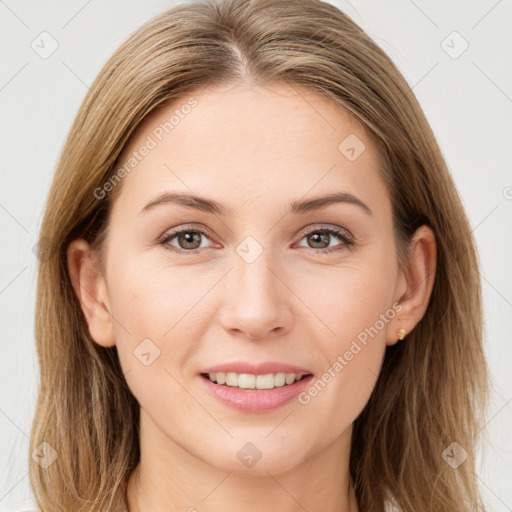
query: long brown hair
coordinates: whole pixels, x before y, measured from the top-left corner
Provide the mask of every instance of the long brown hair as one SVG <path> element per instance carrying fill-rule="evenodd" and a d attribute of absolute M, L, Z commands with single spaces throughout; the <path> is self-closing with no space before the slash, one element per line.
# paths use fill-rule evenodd
<path fill-rule="evenodd" d="M 47 457 L 58 456 L 47 468 L 29 458 L 30 480 L 38 505 L 45 511 L 111 511 L 124 509 L 127 480 L 139 461 L 139 405 L 127 386 L 115 347 L 103 348 L 92 341 L 68 273 L 65 249 L 73 239 L 84 238 L 99 250 L 106 231 L 112 196 L 99 200 L 94 192 L 114 174 L 118 157 L 143 119 L 158 106 L 211 84 L 236 83 L 249 80 L 255 83 L 286 83 L 324 94 L 352 113 L 374 137 L 381 153 L 381 172 L 391 197 L 398 257 L 404 265 L 408 241 L 416 228 L 425 223 L 433 229 L 437 243 L 437 271 L 431 299 L 424 317 L 403 343 L 387 348 L 383 367 L 370 400 L 354 424 L 349 470 L 355 489 L 360 512 L 381 512 L 387 500 L 409 512 L 483 510 L 474 471 L 476 433 L 487 401 L 487 371 L 482 344 L 482 308 L 476 249 L 468 220 L 433 133 L 411 89 L 388 56 L 352 20 L 335 7 L 319 0 L 230 0 L 179 5 L 153 18 L 136 31 L 110 58 L 90 88 L 75 119 L 62 152 L 46 204 L 40 236 L 40 258 L 36 312 L 36 337 L 41 379 L 29 450 L 44 449 Z M 469 456 L 456 470 L 446 463 L 442 453 L 455 441 Z"/>

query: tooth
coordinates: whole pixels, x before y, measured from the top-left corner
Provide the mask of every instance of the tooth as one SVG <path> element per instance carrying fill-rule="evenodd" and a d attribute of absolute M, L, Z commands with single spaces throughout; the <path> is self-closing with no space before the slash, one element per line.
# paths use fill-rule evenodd
<path fill-rule="evenodd" d="M 285 381 L 287 385 L 292 384 L 295 380 L 296 374 L 292 373 L 287 373 L 285 377 Z"/>
<path fill-rule="evenodd" d="M 286 374 L 284 373 L 276 373 L 275 376 L 275 387 L 280 387 L 285 385 L 285 380 Z"/>
<path fill-rule="evenodd" d="M 258 375 L 256 378 L 256 388 L 259 389 L 272 389 L 274 386 L 274 374 L 268 374 L 264 375 Z"/>
<path fill-rule="evenodd" d="M 235 373 L 230 372 L 226 373 L 226 385 L 234 387 L 237 387 L 238 385 L 238 374 L 236 373 Z"/>
<path fill-rule="evenodd" d="M 256 376 L 252 374 L 239 374 L 238 379 L 238 385 L 240 388 L 249 389 L 255 389 L 256 385 Z"/>
<path fill-rule="evenodd" d="M 209 381 L 215 382 L 220 385 L 225 384 L 232 387 L 238 387 L 242 389 L 271 389 L 275 387 L 281 387 L 285 385 L 290 385 L 297 381 L 299 381 L 305 376 L 301 374 L 289 373 L 280 372 L 280 373 L 260 375 L 248 374 L 240 374 L 233 372 L 212 372 L 208 373 Z"/>

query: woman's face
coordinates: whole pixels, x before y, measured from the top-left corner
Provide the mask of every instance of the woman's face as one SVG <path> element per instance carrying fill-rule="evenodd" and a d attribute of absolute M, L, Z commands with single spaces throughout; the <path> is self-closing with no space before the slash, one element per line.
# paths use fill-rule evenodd
<path fill-rule="evenodd" d="M 282 85 L 270 87 L 242 86 L 204 89 L 157 111 L 145 120 L 123 153 L 120 166 L 127 164 L 112 211 L 105 255 L 105 288 L 112 317 L 112 339 L 98 343 L 115 343 L 129 387 L 142 408 L 146 431 L 163 454 L 166 446 L 184 451 L 221 470 L 258 473 L 286 471 L 340 441 L 349 442 L 351 425 L 369 399 L 379 373 L 386 345 L 397 340 L 399 304 L 404 287 L 395 252 L 390 199 L 378 172 L 379 162 L 375 144 L 357 123 L 338 104 L 304 89 Z M 318 200 L 337 193 L 338 201 Z M 205 377 L 209 371 L 217 384 Z"/>

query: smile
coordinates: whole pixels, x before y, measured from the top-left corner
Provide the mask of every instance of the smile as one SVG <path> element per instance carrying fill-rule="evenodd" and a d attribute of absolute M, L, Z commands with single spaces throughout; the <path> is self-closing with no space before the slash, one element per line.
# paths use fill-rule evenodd
<path fill-rule="evenodd" d="M 222 372 L 203 374 L 202 375 L 214 383 L 231 387 L 237 387 L 243 389 L 254 389 L 261 390 L 272 389 L 276 387 L 288 386 L 302 379 L 305 374 L 287 373 L 271 373 L 260 375 L 246 373 Z"/>
<path fill-rule="evenodd" d="M 199 375 L 201 381 L 211 395 L 222 404 L 246 413 L 262 413 L 271 411 L 286 405 L 299 395 L 309 384 L 313 376 L 308 370 L 287 364 L 267 362 L 256 365 L 249 363 L 229 363 L 205 369 Z"/>

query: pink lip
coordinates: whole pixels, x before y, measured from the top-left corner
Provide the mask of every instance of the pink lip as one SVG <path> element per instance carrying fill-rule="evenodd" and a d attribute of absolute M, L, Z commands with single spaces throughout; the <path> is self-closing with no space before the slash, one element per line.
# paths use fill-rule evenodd
<path fill-rule="evenodd" d="M 227 363 L 206 368 L 199 373 L 213 373 L 222 372 L 226 373 L 230 372 L 237 373 L 243 373 L 259 375 L 263 375 L 271 373 L 285 373 L 308 374 L 313 373 L 305 369 L 288 364 L 277 362 L 268 361 L 256 365 L 248 362 L 239 362 Z"/>
<path fill-rule="evenodd" d="M 209 392 L 223 403 L 248 413 L 260 413 L 270 411 L 280 407 L 289 402 L 307 387 L 313 375 L 306 369 L 284 363 L 274 362 L 264 362 L 257 365 L 245 362 L 233 362 L 206 368 L 200 373 L 204 374 L 222 372 L 245 373 L 259 375 L 263 375 L 271 373 L 292 373 L 306 375 L 291 385 L 286 385 L 265 390 L 246 389 L 213 383 L 205 376 L 200 377 Z"/>
<path fill-rule="evenodd" d="M 245 389 L 223 385 L 215 384 L 205 377 L 199 377 L 210 392 L 223 403 L 248 413 L 261 413 L 273 410 L 282 406 L 289 402 L 293 399 L 306 388 L 313 377 L 309 375 L 290 385 L 286 385 L 265 390 Z"/>

